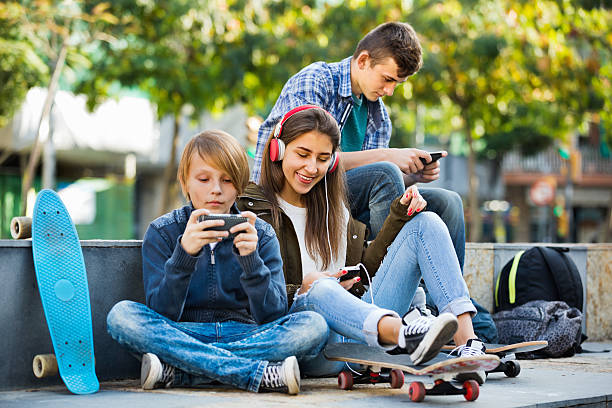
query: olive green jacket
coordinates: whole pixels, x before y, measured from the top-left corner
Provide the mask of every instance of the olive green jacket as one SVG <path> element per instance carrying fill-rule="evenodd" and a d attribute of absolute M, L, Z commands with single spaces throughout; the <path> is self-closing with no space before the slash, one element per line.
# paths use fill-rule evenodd
<path fill-rule="evenodd" d="M 289 303 L 291 305 L 295 293 L 300 287 L 302 280 L 302 270 L 300 249 L 297 237 L 291 221 L 288 216 L 281 211 L 281 218 L 280 225 L 275 228 L 272 222 L 271 204 L 265 197 L 260 186 L 250 182 L 243 194 L 239 196 L 236 202 L 240 210 L 254 212 L 258 217 L 271 224 L 274 228 L 281 247 L 281 253 Z M 390 213 L 376 239 L 368 245 L 366 240 L 367 232 L 364 224 L 350 217 L 347 228 L 347 248 L 345 265 L 355 265 L 363 263 L 372 278 L 379 267 L 390 245 L 406 222 L 412 218 L 406 215 L 407 207 L 399 202 L 400 198 L 396 198 L 390 208 Z M 366 292 L 362 282 L 367 282 L 367 277 L 362 273 L 361 281 L 355 284 L 349 292 L 360 298 Z"/>

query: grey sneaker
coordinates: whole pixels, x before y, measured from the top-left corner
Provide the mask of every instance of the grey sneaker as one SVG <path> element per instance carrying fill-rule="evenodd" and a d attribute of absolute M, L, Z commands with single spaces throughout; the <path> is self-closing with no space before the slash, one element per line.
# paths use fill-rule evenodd
<path fill-rule="evenodd" d="M 300 387 L 300 374 L 298 362 L 295 356 L 290 356 L 281 363 L 274 363 L 270 362 L 264 371 L 262 380 L 259 388 L 259 392 L 282 392 L 294 395 L 299 393 Z"/>
<path fill-rule="evenodd" d="M 447 313 L 443 313 L 436 317 L 421 310 L 415 307 L 410 309 L 402 319 L 404 324 L 402 328 L 405 341 L 405 347 L 401 347 L 404 353 L 409 354 L 415 365 L 424 363 L 435 357 L 443 346 L 451 340 L 458 327 L 458 323 L 457 319 L 453 314 Z"/>
<path fill-rule="evenodd" d="M 157 388 L 169 388 L 172 384 L 174 376 L 174 367 L 164 363 L 162 363 L 156 355 L 152 353 L 147 353 L 143 355 L 141 365 L 141 387 L 146 390 L 149 390 Z"/>
<path fill-rule="evenodd" d="M 465 345 L 456 347 L 449 355 L 450 358 L 461 357 L 480 356 L 486 354 L 486 349 L 483 342 L 478 339 L 469 339 Z M 486 380 L 486 374 L 484 370 L 472 372 L 460 373 L 454 378 L 458 381 L 463 382 L 469 380 L 476 380 L 481 386 Z"/>

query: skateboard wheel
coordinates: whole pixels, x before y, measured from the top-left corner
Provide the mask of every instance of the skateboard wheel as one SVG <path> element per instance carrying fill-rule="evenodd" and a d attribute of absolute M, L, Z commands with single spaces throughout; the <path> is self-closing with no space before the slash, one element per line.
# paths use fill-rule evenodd
<path fill-rule="evenodd" d="M 424 400 L 426 391 L 425 388 L 424 384 L 421 382 L 412 382 L 409 387 L 409 395 L 410 399 L 414 402 L 420 402 Z"/>
<path fill-rule="evenodd" d="M 343 371 L 339 373 L 338 378 L 338 387 L 341 389 L 345 390 L 349 390 L 352 388 L 353 384 L 353 377 L 351 373 L 346 371 Z"/>
<path fill-rule="evenodd" d="M 35 356 L 33 360 L 33 369 L 34 375 L 38 378 L 42 378 L 57 375 L 58 373 L 58 367 L 56 358 L 54 354 L 41 354 Z"/>
<path fill-rule="evenodd" d="M 24 239 L 31 238 L 32 218 L 30 217 L 15 217 L 11 219 L 10 229 L 11 235 L 13 239 Z"/>
<path fill-rule="evenodd" d="M 401 388 L 404 384 L 404 372 L 398 369 L 392 369 L 390 373 L 390 382 L 391 388 L 397 389 Z"/>
<path fill-rule="evenodd" d="M 479 395 L 479 387 L 478 383 L 474 380 L 468 380 L 463 383 L 463 388 L 465 392 L 464 396 L 467 401 L 473 401 L 477 399 Z"/>
<path fill-rule="evenodd" d="M 508 377 L 515 377 L 519 374 L 521 369 L 518 361 L 510 360 L 512 361 L 507 361 L 505 364 L 504 370 L 504 374 Z"/>

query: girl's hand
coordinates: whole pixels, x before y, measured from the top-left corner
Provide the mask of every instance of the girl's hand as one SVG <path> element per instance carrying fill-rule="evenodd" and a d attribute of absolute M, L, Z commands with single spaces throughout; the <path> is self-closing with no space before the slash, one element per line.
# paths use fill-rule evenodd
<path fill-rule="evenodd" d="M 340 270 L 336 272 L 310 272 L 303 278 L 302 283 L 299 289 L 298 294 L 302 294 L 307 292 L 315 281 L 319 279 L 331 277 L 338 279 L 347 271 Z M 347 290 L 350 290 L 355 283 L 360 281 L 360 277 L 356 277 L 339 283 L 343 287 Z"/>
<path fill-rule="evenodd" d="M 242 257 L 251 254 L 257 248 L 258 237 L 255 225 L 256 216 L 253 212 L 245 211 L 240 213 L 244 217 L 248 218 L 248 222 L 246 222 L 236 225 L 229 230 L 233 234 L 238 233 L 234 239 L 234 245 Z"/>
<path fill-rule="evenodd" d="M 218 242 L 229 235 L 227 231 L 222 231 L 206 230 L 209 228 L 216 226 L 220 226 L 224 225 L 224 220 L 209 220 L 198 222 L 199 215 L 210 215 L 209 211 L 205 209 L 199 209 L 192 212 L 182 237 L 181 238 L 181 244 L 185 252 L 193 256 L 197 255 L 199 253 L 203 246 L 213 242 Z"/>
<path fill-rule="evenodd" d="M 408 187 L 403 195 L 400 200 L 400 203 L 404 205 L 408 205 L 407 214 L 409 216 L 419 212 L 425 208 L 427 204 L 426 200 L 421 196 L 416 185 L 411 185 L 413 186 Z"/>

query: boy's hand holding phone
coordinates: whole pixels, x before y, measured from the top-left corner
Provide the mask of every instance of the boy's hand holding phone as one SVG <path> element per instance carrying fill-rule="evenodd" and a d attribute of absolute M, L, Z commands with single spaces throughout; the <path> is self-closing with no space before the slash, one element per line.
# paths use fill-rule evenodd
<path fill-rule="evenodd" d="M 440 151 L 436 152 L 428 152 L 429 158 L 425 157 L 419 157 L 424 166 L 421 170 L 414 174 L 415 181 L 418 182 L 428 183 L 436 180 L 439 178 L 440 168 L 439 159 L 448 155 L 447 151 Z"/>
<path fill-rule="evenodd" d="M 198 217 L 211 214 L 207 209 L 197 209 L 192 212 L 182 237 L 181 238 L 181 244 L 184 250 L 193 257 L 199 253 L 203 246 L 213 242 L 219 242 L 230 234 L 226 231 L 221 231 L 210 229 L 212 227 L 222 227 L 225 223 L 225 221 L 221 219 L 213 219 L 200 222 Z"/>
<path fill-rule="evenodd" d="M 247 221 L 234 226 L 230 228 L 229 232 L 236 235 L 233 242 L 238 251 L 241 256 L 245 256 L 255 251 L 257 246 L 258 238 L 257 232 L 255 226 L 256 215 L 252 212 L 248 211 L 241 212 L 241 216 L 247 219 Z"/>
<path fill-rule="evenodd" d="M 199 209 L 193 211 L 188 222 L 184 233 L 181 239 L 181 244 L 186 252 L 193 256 L 197 255 L 205 245 L 228 238 L 232 239 L 241 256 L 247 255 L 254 251 L 256 247 L 258 238 L 256 230 L 254 226 L 256 217 L 254 213 L 250 212 L 244 212 L 239 215 L 233 214 L 211 214 L 207 209 Z"/>

